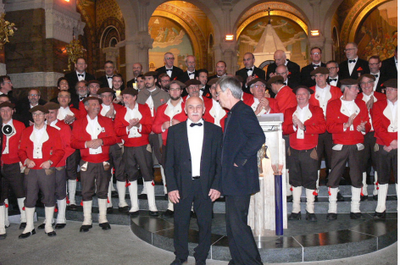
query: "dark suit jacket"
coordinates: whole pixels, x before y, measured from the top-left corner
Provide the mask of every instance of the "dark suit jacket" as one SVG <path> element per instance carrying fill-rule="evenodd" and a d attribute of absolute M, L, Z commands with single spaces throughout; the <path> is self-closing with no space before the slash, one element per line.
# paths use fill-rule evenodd
<path fill-rule="evenodd" d="M 222 167 L 222 176 L 221 180 L 222 194 L 227 195 L 239 195 L 241 196 L 253 194 L 260 190 L 259 183 L 259 177 L 257 163 L 257 153 L 261 147 L 265 142 L 265 136 L 252 109 L 240 100 L 229 112 L 227 120 L 225 120 L 225 125 L 223 142 L 222 157 L 221 161 Z M 239 167 L 234 167 L 235 163 Z"/>
<path fill-rule="evenodd" d="M 244 81 L 243 83 L 242 90 L 247 93 L 250 93 L 250 88 L 246 87 L 246 84 L 245 84 L 248 77 L 246 68 L 243 68 L 237 71 L 236 71 L 235 75 L 241 76 L 242 77 Z M 255 67 L 254 68 L 252 76 L 257 76 L 257 77 L 265 80 L 265 71 L 259 68 Z"/>
<path fill-rule="evenodd" d="M 23 99 L 17 103 L 17 113 L 19 117 L 19 121 L 23 122 L 27 128 L 28 126 L 29 128 L 29 121 L 31 121 L 33 122 L 32 114 L 29 112 L 30 108 L 30 104 L 27 98 L 25 99 Z M 42 99 L 39 99 L 39 105 L 43 105 L 46 104 L 46 101 Z"/>
<path fill-rule="evenodd" d="M 286 65 L 289 71 L 289 74 L 288 79 L 292 79 L 294 83 L 300 84 L 300 66 L 296 63 L 293 62 L 289 60 L 286 61 L 288 61 L 287 65 Z M 270 73 L 276 72 L 275 71 L 277 67 L 276 63 L 273 63 L 268 66 L 266 77 L 266 80 L 269 80 Z"/>
<path fill-rule="evenodd" d="M 101 88 L 103 87 L 107 87 L 112 88 L 112 86 L 110 87 L 108 83 L 108 81 L 106 75 L 99 77 L 97 80 L 101 82 L 100 86 Z"/>
<path fill-rule="evenodd" d="M 397 78 L 398 74 L 398 72 L 396 66 L 394 56 L 383 61 L 381 69 L 380 68 L 382 82 L 384 82 L 388 80 L 393 78 Z"/>
<path fill-rule="evenodd" d="M 169 128 L 168 133 L 166 149 L 166 161 L 165 170 L 168 192 L 175 190 L 179 190 L 182 199 L 187 197 L 188 187 L 192 185 L 191 158 L 187 133 L 187 122 L 182 122 Z M 220 191 L 221 161 L 222 129 L 217 126 L 208 122 L 204 122 L 204 135 L 200 171 L 200 180 L 204 197 L 206 199 L 211 188 Z"/>
<path fill-rule="evenodd" d="M 179 76 L 183 73 L 183 70 L 181 68 L 173 66 L 173 68 L 171 76 L 171 81 L 178 77 Z M 163 67 L 157 68 L 156 70 L 158 74 L 158 76 L 163 73 L 166 73 L 166 69 L 164 65 Z"/>
<path fill-rule="evenodd" d="M 75 70 L 72 72 L 68 72 L 70 73 L 65 74 L 65 77 L 68 81 L 69 87 L 69 91 L 71 94 L 72 95 L 76 95 L 76 93 L 75 86 L 78 81 L 78 77 Z M 86 81 L 95 80 L 95 77 L 92 75 L 86 72 L 85 75 L 85 79 Z"/>
<path fill-rule="evenodd" d="M 306 66 L 301 69 L 301 83 L 299 84 L 304 85 L 308 87 L 311 87 L 316 85 L 315 80 L 312 79 L 310 74 L 314 69 L 312 62 L 311 64 L 310 64 Z M 321 67 L 326 67 L 326 64 L 325 64 L 321 62 Z"/>
<path fill-rule="evenodd" d="M 184 83 L 189 80 L 189 76 L 187 71 L 184 72 L 177 77 L 177 80 L 182 81 L 180 82 Z M 195 76 L 197 75 L 197 71 L 195 69 Z"/>
<path fill-rule="evenodd" d="M 126 85 L 127 89 L 128 87 L 133 88 L 133 83 L 137 83 L 137 79 L 136 78 L 132 78 L 134 79 L 129 80 Z M 125 87 L 124 85 L 122 88 L 121 86 L 121 92 Z"/>
<path fill-rule="evenodd" d="M 364 74 L 369 73 L 369 67 L 368 62 L 362 59 L 358 58 L 355 66 L 351 75 L 351 77 L 349 73 L 348 62 L 347 60 L 340 63 L 339 66 L 339 74 L 341 80 L 350 78 L 353 79 L 358 79 L 358 77 Z"/>

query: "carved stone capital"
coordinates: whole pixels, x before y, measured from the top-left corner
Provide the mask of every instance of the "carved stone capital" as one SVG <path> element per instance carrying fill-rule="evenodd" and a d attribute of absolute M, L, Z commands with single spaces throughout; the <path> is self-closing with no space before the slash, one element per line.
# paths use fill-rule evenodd
<path fill-rule="evenodd" d="M 85 23 L 76 18 L 64 13 L 54 9 L 45 9 L 46 23 L 46 39 L 52 38 L 60 40 L 68 43 L 72 40 L 73 36 L 73 31 L 75 28 L 75 35 L 82 35 L 84 26 L 85 28 Z"/>
<path fill-rule="evenodd" d="M 134 39 L 134 43 L 138 48 L 142 50 L 147 49 L 145 50 L 153 48 L 152 47 L 153 41 L 154 41 L 148 33 L 149 32 L 142 31 L 137 33 Z"/>

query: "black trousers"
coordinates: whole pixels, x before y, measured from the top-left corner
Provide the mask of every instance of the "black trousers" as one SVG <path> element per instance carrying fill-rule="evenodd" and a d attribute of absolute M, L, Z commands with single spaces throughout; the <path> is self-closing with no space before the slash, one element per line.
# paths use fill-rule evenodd
<path fill-rule="evenodd" d="M 379 145 L 378 158 L 379 159 L 378 164 L 377 171 L 378 169 L 378 180 L 379 184 L 388 184 L 390 179 L 391 172 L 393 169 L 393 173 L 395 177 L 395 182 L 397 183 L 398 182 L 397 177 L 398 163 L 397 165 L 398 160 L 397 159 L 398 155 L 397 153 L 397 149 L 391 150 L 389 153 L 382 148 L 385 146 Z"/>
<path fill-rule="evenodd" d="M 248 211 L 250 200 L 250 195 L 246 195 L 242 196 L 225 196 L 226 214 L 226 224 L 229 247 L 232 259 L 229 264 L 244 265 L 263 264 L 251 229 L 247 224 Z"/>
<path fill-rule="evenodd" d="M 308 189 L 316 189 L 316 183 L 318 176 L 318 158 L 316 148 L 314 148 L 307 150 L 297 150 L 290 147 L 288 157 L 288 166 L 290 174 L 289 175 L 289 181 L 290 185 L 295 187 L 302 186 Z"/>
<path fill-rule="evenodd" d="M 162 160 L 161 149 L 160 151 L 161 145 L 160 134 L 149 134 L 149 142 L 152 148 L 152 150 L 159 164 L 160 162 L 160 165 Z"/>
<path fill-rule="evenodd" d="M 125 166 L 125 170 L 128 176 L 128 181 L 134 181 L 138 179 L 139 175 L 139 168 L 144 181 L 154 181 L 154 172 L 153 167 L 152 154 L 146 149 L 150 146 L 144 144 L 144 146 L 134 147 L 125 147 L 123 157 Z"/>
<path fill-rule="evenodd" d="M 125 174 L 125 164 L 123 159 L 122 148 L 117 144 L 113 144 L 115 145 L 110 146 L 109 154 L 111 166 L 114 168 L 115 172 L 115 179 L 118 181 L 125 182 L 126 179 Z"/>
<path fill-rule="evenodd" d="M 369 174 L 369 169 L 372 165 L 376 171 L 378 164 L 378 156 L 374 149 L 375 147 L 376 139 L 374 136 L 374 131 L 370 132 L 368 132 L 364 137 L 364 146 L 362 162 L 362 168 L 363 172 L 367 172 L 368 176 Z"/>
<path fill-rule="evenodd" d="M 67 179 L 70 180 L 76 180 L 78 177 L 77 171 L 77 167 L 79 163 L 80 159 L 80 151 L 78 148 L 77 150 L 69 156 L 67 157 L 66 164 L 66 169 Z"/>
<path fill-rule="evenodd" d="M 55 170 L 56 181 L 55 190 L 55 199 L 58 200 L 63 200 L 65 197 L 66 199 L 66 189 L 67 175 L 66 168 L 64 167 L 56 167 Z"/>
<path fill-rule="evenodd" d="M 188 236 L 190 221 L 190 215 L 192 203 L 193 202 L 194 209 L 197 215 L 197 222 L 199 229 L 199 245 L 193 250 L 195 251 L 194 256 L 197 261 L 205 261 L 207 258 L 211 243 L 212 204 L 212 202 L 209 196 L 204 197 L 202 193 L 200 180 L 197 179 L 192 181 L 189 194 L 186 198 L 181 198 L 179 202 L 174 205 L 174 245 L 176 257 L 182 260 L 186 260 L 189 254 L 188 247 Z"/>
<path fill-rule="evenodd" d="M 3 190 L 1 198 L 1 202 L 8 198 L 8 193 L 10 188 L 13 190 L 17 198 L 21 198 L 25 197 L 24 184 L 23 185 L 24 181 L 23 175 L 21 171 L 19 163 L 15 163 L 11 164 L 4 164 L 2 167 L 1 172 L 3 176 Z"/>
<path fill-rule="evenodd" d="M 332 134 L 331 134 L 327 132 L 324 133 L 319 135 L 318 138 L 317 152 L 319 161 L 319 166 L 321 165 L 322 157 L 324 157 L 326 166 L 327 169 L 331 169 L 332 153 L 333 142 L 332 139 Z"/>

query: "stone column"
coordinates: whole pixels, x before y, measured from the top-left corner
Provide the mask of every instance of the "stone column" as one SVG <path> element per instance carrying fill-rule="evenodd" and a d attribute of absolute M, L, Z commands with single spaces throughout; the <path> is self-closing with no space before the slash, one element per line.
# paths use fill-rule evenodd
<path fill-rule="evenodd" d="M 141 63 L 143 67 L 143 72 L 147 72 L 149 68 L 149 49 L 152 49 L 153 40 L 150 36 L 147 31 L 142 31 L 127 39 L 125 47 L 126 57 L 126 72 L 127 80 L 133 79 L 132 67 L 134 63 Z"/>
<path fill-rule="evenodd" d="M 0 51 L 0 75 L 6 75 L 7 73 L 5 61 L 5 59 L 4 46 Z M 1 14 L 5 13 L 4 4 L 1 4 L 0 2 L 0 14 Z"/>
<path fill-rule="evenodd" d="M 117 47 L 106 47 L 108 48 L 103 48 L 102 51 L 105 55 L 106 53 L 106 61 L 110 60 L 111 61 L 115 63 L 116 63 L 119 55 L 119 48 Z"/>
<path fill-rule="evenodd" d="M 310 48 L 314 47 L 318 47 L 322 49 L 322 61 L 326 61 L 329 60 L 325 57 L 329 57 L 330 52 L 331 54 L 331 50 L 330 48 L 327 52 L 325 45 L 325 40 L 323 28 L 322 26 L 320 12 L 321 14 L 321 0 L 309 0 L 309 2 L 313 10 L 313 17 L 312 22 L 310 26 L 310 30 L 319 30 L 320 35 L 315 37 L 313 36 L 309 33 L 309 40 Z"/>
<path fill-rule="evenodd" d="M 220 46 L 222 58 L 222 60 L 226 62 L 227 66 L 227 72 L 228 74 L 232 74 L 234 75 L 237 70 L 237 44 L 236 40 L 232 41 L 226 41 L 224 40 L 221 44 Z"/>

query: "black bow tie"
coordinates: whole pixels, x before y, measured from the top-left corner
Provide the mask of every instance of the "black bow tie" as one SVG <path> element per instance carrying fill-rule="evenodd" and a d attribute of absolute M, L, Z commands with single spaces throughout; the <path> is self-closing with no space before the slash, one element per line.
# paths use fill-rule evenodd
<path fill-rule="evenodd" d="M 166 69 L 167 73 L 169 71 L 172 71 L 172 69 Z"/>
<path fill-rule="evenodd" d="M 380 76 L 377 74 L 372 75 L 375 76 L 377 78 Z"/>
<path fill-rule="evenodd" d="M 349 63 L 356 63 L 356 60 L 348 60 Z"/>
<path fill-rule="evenodd" d="M 84 77 L 84 74 L 78 74 L 78 77 Z"/>
<path fill-rule="evenodd" d="M 329 79 L 328 83 L 329 82 L 334 81 L 337 81 L 337 79 Z"/>
<path fill-rule="evenodd" d="M 107 79 L 112 79 L 114 77 L 110 76 L 107 76 Z"/>
<path fill-rule="evenodd" d="M 188 72 L 188 75 L 195 75 L 195 73 L 193 72 Z"/>
<path fill-rule="evenodd" d="M 200 123 L 192 123 L 191 122 L 190 127 L 199 126 L 201 127 L 203 124 L 199 122 Z"/>
<path fill-rule="evenodd" d="M 79 97 L 79 101 L 81 101 L 86 98 L 84 97 Z"/>
<path fill-rule="evenodd" d="M 253 69 L 251 68 L 246 68 L 247 71 L 253 71 Z"/>
<path fill-rule="evenodd" d="M 288 84 L 285 82 L 282 83 L 286 86 Z"/>
<path fill-rule="evenodd" d="M 312 66 L 315 68 L 320 67 L 320 65 L 313 64 Z"/>

